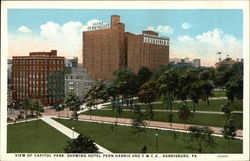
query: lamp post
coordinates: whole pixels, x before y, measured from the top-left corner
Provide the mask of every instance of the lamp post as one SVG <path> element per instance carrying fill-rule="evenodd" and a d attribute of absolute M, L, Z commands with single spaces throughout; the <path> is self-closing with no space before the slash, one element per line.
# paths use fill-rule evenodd
<path fill-rule="evenodd" d="M 73 138 L 74 140 L 74 127 L 72 127 Z"/>
<path fill-rule="evenodd" d="M 155 134 L 156 140 L 156 151 L 158 146 L 158 142 L 157 138 L 159 134 L 157 133 Z"/>

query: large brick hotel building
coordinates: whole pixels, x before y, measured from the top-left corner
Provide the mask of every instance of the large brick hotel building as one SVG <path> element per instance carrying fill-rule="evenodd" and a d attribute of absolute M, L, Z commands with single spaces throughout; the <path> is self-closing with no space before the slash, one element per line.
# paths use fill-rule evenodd
<path fill-rule="evenodd" d="M 56 50 L 51 50 L 51 52 L 31 52 L 29 56 L 13 56 L 12 77 L 13 81 L 12 82 L 13 91 L 12 89 L 13 102 L 20 102 L 25 98 L 36 99 L 40 99 L 41 103 L 45 105 L 50 105 L 57 104 L 62 102 L 64 97 L 64 76 L 63 72 L 64 66 L 64 57 L 59 57 Z"/>
<path fill-rule="evenodd" d="M 120 22 L 120 16 L 114 14 L 111 18 L 111 25 L 107 24 L 99 23 L 93 24 L 93 26 L 88 27 L 88 31 L 83 32 L 83 66 L 87 69 L 89 78 L 108 80 L 106 81 L 112 80 L 113 72 L 123 67 L 127 67 L 131 69 L 135 72 L 137 72 L 141 66 L 146 66 L 152 71 L 160 66 L 169 63 L 169 38 L 163 37 L 159 37 L 158 33 L 149 30 L 145 31 L 138 35 L 131 33 L 125 31 L 125 25 Z"/>

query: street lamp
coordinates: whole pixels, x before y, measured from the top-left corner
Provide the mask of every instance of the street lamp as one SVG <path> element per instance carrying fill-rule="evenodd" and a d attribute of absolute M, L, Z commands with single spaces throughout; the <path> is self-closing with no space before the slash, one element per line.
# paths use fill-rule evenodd
<path fill-rule="evenodd" d="M 74 140 L 74 127 L 72 127 L 73 138 Z"/>
<path fill-rule="evenodd" d="M 156 151 L 158 146 L 158 142 L 157 138 L 159 134 L 157 133 L 155 134 L 156 140 Z"/>

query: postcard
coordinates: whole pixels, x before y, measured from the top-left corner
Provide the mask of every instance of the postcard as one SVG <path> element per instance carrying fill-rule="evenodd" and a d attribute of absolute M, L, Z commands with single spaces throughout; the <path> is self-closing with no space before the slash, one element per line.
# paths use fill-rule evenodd
<path fill-rule="evenodd" d="M 221 160 L 236 161 L 249 159 L 249 18 L 249 1 L 243 1 L 107 1 L 19 1 L 3 1 L 1 8 L 2 12 L 1 17 L 1 124 L 1 160 L 7 161 L 20 160 L 164 160 Z"/>

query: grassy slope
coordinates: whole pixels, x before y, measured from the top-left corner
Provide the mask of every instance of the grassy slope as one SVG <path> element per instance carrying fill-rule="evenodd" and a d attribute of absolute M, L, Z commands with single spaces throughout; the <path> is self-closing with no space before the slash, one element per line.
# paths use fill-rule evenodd
<path fill-rule="evenodd" d="M 201 114 L 195 113 L 188 119 L 186 123 L 188 124 L 192 124 L 199 125 L 208 126 L 223 127 L 225 119 L 227 118 L 224 115 L 220 114 Z M 96 110 L 94 110 L 90 112 L 89 111 L 82 113 L 88 115 L 107 116 L 112 117 L 116 117 L 116 113 L 112 111 Z M 165 112 L 154 112 L 154 116 L 153 120 L 156 121 L 166 121 L 167 119 L 167 113 Z M 237 128 L 242 129 L 243 120 L 242 118 L 242 114 L 232 114 L 232 118 L 235 119 L 235 124 Z M 127 111 L 123 111 L 120 116 L 122 118 L 132 118 L 133 116 L 133 112 Z M 173 122 L 178 123 L 184 123 L 183 121 L 178 118 L 178 113 L 173 113 L 174 115 Z"/>
<path fill-rule="evenodd" d="M 55 153 L 64 152 L 63 148 L 69 140 L 70 139 L 55 129 L 44 122 L 40 120 L 39 119 L 38 127 L 36 127 L 36 121 L 33 121 L 25 123 L 21 123 L 12 125 L 8 125 L 7 130 L 7 152 L 10 153 Z"/>
<path fill-rule="evenodd" d="M 154 152 L 165 153 L 189 153 L 195 152 L 185 148 L 184 146 L 183 135 L 182 133 L 177 133 L 178 139 L 173 140 L 172 133 L 170 132 L 158 130 L 146 129 L 146 132 L 140 133 L 140 137 L 138 140 L 138 135 L 133 133 L 134 130 L 130 127 L 118 126 L 114 127 L 114 131 L 111 130 L 110 125 L 104 124 L 102 127 L 101 124 L 95 123 L 80 122 L 76 121 L 59 119 L 54 119 L 68 127 L 75 127 L 76 131 L 83 134 L 91 137 L 95 142 L 104 147 L 114 152 L 119 153 L 140 153 L 143 146 L 147 146 L 147 152 L 156 153 Z M 242 153 L 242 140 L 233 140 L 229 146 L 228 141 L 223 138 L 214 137 L 215 141 L 217 145 L 215 149 L 209 148 L 204 151 L 207 153 Z M 159 133 L 158 140 L 158 150 L 155 149 L 155 133 Z M 186 136 L 186 140 L 188 140 L 188 137 Z M 186 141 L 187 145 L 188 141 Z"/>

